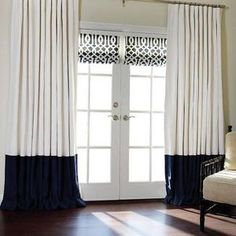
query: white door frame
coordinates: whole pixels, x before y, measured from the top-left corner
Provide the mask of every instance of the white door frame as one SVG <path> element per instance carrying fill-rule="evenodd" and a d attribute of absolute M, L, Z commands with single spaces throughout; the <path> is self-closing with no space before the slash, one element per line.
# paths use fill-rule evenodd
<path fill-rule="evenodd" d="M 141 198 L 151 198 L 149 197 L 158 198 L 163 198 L 162 193 L 160 196 L 155 191 L 150 195 L 150 188 L 145 186 L 147 183 L 134 183 L 126 185 L 124 184 L 128 179 L 128 169 L 127 160 L 129 151 L 127 147 L 128 143 L 129 122 L 123 121 L 122 118 L 119 122 L 113 121 L 112 124 L 112 139 L 111 162 L 111 183 L 103 183 L 105 184 L 98 183 L 80 184 L 82 196 L 84 192 L 89 193 L 94 193 L 92 197 L 85 197 L 87 201 L 94 200 L 106 200 L 131 199 L 140 198 L 138 190 L 141 185 L 144 190 Z M 105 34 L 122 36 L 129 35 L 155 37 L 167 37 L 167 28 L 165 27 L 140 26 L 132 25 L 112 24 L 80 21 L 80 29 L 81 33 Z M 129 110 L 123 106 L 129 99 L 123 95 L 124 93 L 129 94 L 129 85 L 123 83 L 129 80 L 128 66 L 123 65 L 123 70 L 120 65 L 113 65 L 113 93 L 112 102 L 120 101 L 118 109 L 113 109 L 113 113 L 122 116 L 129 113 Z M 156 181 L 151 188 L 152 189 L 158 188 Z M 121 175 L 119 172 L 120 168 L 124 170 Z M 123 93 L 121 96 L 121 86 L 123 86 Z M 132 192 L 132 194 L 123 194 L 126 192 Z M 160 184 L 160 188 L 162 188 L 162 184 Z"/>
<path fill-rule="evenodd" d="M 111 172 L 111 179 L 110 183 L 89 183 L 81 184 L 81 194 L 87 201 L 129 199 L 140 199 L 163 198 L 165 194 L 165 186 L 163 182 L 152 182 L 148 181 L 144 182 L 129 182 L 129 125 L 132 120 L 128 121 L 123 119 L 124 116 L 130 114 L 130 67 L 129 65 L 118 64 L 113 66 L 112 74 L 112 115 L 117 115 L 120 119 L 116 121 L 107 117 L 107 119 L 111 119 L 112 128 L 111 133 Z M 116 101 L 118 103 L 118 107 L 113 106 Z"/>

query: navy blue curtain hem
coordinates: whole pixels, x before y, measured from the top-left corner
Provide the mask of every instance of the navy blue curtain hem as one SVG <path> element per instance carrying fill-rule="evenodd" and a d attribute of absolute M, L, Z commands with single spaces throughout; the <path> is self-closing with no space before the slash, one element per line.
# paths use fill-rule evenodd
<path fill-rule="evenodd" d="M 187 156 L 173 155 L 175 156 L 169 155 L 165 155 L 165 167 L 166 189 L 167 194 L 165 198 L 165 203 L 174 205 L 179 206 L 190 206 L 199 205 L 200 201 L 200 167 L 202 162 L 210 159 L 216 157 L 216 155 L 206 156 L 208 155 Z"/>
<path fill-rule="evenodd" d="M 5 184 L 3 200 L 0 207 L 1 210 L 15 211 L 18 210 L 50 210 L 74 208 L 81 207 L 85 207 L 86 205 L 80 195 L 77 171 L 77 156 L 67 157 L 45 156 L 24 157 L 20 156 L 6 156 L 5 173 Z"/>

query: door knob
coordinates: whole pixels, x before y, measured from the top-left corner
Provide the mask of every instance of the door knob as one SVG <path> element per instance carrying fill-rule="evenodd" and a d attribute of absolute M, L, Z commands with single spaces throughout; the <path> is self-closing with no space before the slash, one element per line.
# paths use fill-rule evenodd
<path fill-rule="evenodd" d="M 113 117 L 111 118 L 115 121 L 119 120 L 119 116 L 117 115 L 110 115 L 107 117 Z"/>
<path fill-rule="evenodd" d="M 131 118 L 135 118 L 135 116 L 131 116 L 125 115 L 123 116 L 123 120 L 127 121 L 131 119 Z"/>

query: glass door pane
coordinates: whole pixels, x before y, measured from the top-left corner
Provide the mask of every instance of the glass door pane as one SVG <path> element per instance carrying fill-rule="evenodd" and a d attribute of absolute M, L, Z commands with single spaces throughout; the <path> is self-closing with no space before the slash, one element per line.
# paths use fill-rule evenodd
<path fill-rule="evenodd" d="M 144 182 L 149 181 L 150 166 L 149 153 L 149 149 L 145 149 L 131 148 L 133 149 L 129 149 L 129 182 Z"/>
<path fill-rule="evenodd" d="M 129 126 L 130 124 L 129 133 L 129 145 L 132 147 L 138 146 L 139 147 L 144 147 L 149 145 L 150 141 L 150 114 L 148 113 L 138 113 L 130 112 L 130 116 L 132 116 L 132 118 L 130 121 Z"/>
<path fill-rule="evenodd" d="M 110 169 L 111 161 L 111 153 L 110 149 L 90 149 L 89 154 L 89 183 L 107 183 L 111 182 L 111 167 Z"/>

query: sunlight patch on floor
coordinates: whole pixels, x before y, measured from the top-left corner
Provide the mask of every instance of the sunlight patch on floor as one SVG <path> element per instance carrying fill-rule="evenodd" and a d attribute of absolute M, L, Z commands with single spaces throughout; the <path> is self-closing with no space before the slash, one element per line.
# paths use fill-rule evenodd
<path fill-rule="evenodd" d="M 144 216 L 132 211 L 122 211 L 118 212 L 97 212 L 92 214 L 95 216 L 106 225 L 111 229 L 120 235 L 139 236 L 144 236 L 146 235 L 151 236 L 162 235 L 166 235 L 172 232 L 174 232 L 178 234 L 175 235 L 186 235 L 180 229 L 178 233 L 176 230 L 176 229 L 170 226 L 163 224 L 163 222 L 158 222 L 158 220 L 154 220 L 148 217 Z"/>

